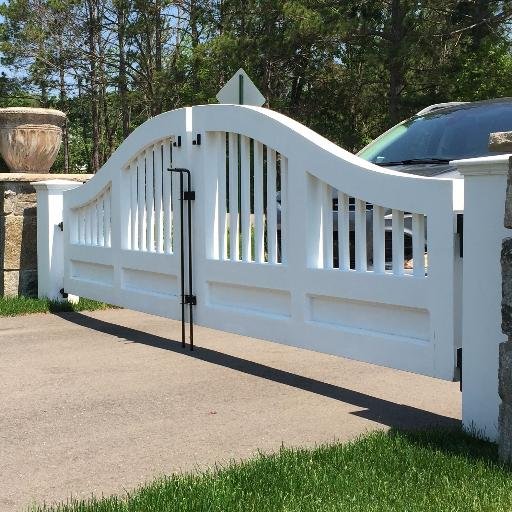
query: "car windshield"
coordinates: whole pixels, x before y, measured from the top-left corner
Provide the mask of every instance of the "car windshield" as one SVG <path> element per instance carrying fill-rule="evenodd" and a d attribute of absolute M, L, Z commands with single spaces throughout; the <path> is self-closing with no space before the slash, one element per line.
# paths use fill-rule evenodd
<path fill-rule="evenodd" d="M 482 156 L 494 154 L 488 150 L 489 134 L 493 132 L 512 131 L 512 102 L 502 102 L 500 103 L 468 104 L 454 109 L 439 111 L 409 119 L 391 129 L 373 142 L 359 153 L 359 157 L 377 164 L 395 163 L 424 163 Z"/>

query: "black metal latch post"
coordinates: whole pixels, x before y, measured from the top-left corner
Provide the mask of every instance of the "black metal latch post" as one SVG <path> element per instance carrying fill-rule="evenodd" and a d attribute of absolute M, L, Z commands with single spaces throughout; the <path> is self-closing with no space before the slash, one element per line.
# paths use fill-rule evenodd
<path fill-rule="evenodd" d="M 184 349 L 186 345 L 185 326 L 185 306 L 189 305 L 189 328 L 190 350 L 194 349 L 193 328 L 193 308 L 197 303 L 197 299 L 193 292 L 192 227 L 192 214 L 191 201 L 195 200 L 195 192 L 191 190 L 191 181 L 190 170 L 183 168 L 171 168 L 167 171 L 179 173 L 180 179 L 180 237 L 180 263 L 181 285 L 181 313 L 182 335 L 182 346 Z M 187 201 L 187 224 L 188 246 L 188 294 L 185 293 L 185 266 L 184 231 L 184 201 Z M 187 191 L 184 190 L 184 184 L 183 175 L 187 174 Z"/>
<path fill-rule="evenodd" d="M 462 259 L 463 257 L 463 236 L 464 218 L 464 214 L 460 213 L 456 215 L 456 231 L 459 236 L 459 254 Z"/>
<path fill-rule="evenodd" d="M 462 393 L 463 378 L 462 369 L 462 349 L 461 347 L 456 349 L 456 366 L 459 370 L 459 389 Z"/>

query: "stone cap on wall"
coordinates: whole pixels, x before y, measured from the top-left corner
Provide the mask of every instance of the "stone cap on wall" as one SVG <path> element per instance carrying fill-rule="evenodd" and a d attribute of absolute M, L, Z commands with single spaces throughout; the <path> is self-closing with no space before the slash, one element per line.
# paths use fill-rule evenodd
<path fill-rule="evenodd" d="M 31 182 L 53 180 L 66 180 L 80 182 L 86 182 L 94 176 L 93 174 L 49 174 L 21 173 L 0 173 L 0 182 Z"/>
<path fill-rule="evenodd" d="M 454 160 L 449 163 L 456 167 L 459 172 L 464 176 L 503 175 L 508 175 L 509 161 L 512 155 L 504 154 L 505 155 L 489 156 L 466 159 Z"/>

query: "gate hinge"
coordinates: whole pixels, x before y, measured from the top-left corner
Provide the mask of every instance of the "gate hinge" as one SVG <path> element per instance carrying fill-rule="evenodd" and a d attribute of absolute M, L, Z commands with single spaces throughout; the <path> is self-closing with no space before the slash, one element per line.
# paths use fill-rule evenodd
<path fill-rule="evenodd" d="M 61 231 L 63 231 L 63 221 L 62 221 L 58 223 L 57 226 L 60 230 Z"/>
<path fill-rule="evenodd" d="M 66 299 L 68 298 L 68 293 L 65 292 L 64 288 L 61 288 L 59 291 L 59 292 L 65 300 Z"/>
<path fill-rule="evenodd" d="M 194 295 L 185 295 L 185 301 L 184 299 L 185 304 L 188 304 L 197 305 L 197 297 Z"/>
<path fill-rule="evenodd" d="M 462 380 L 463 382 L 462 375 L 462 347 L 458 348 L 457 347 L 456 356 L 456 366 L 459 370 L 459 390 L 462 391 Z"/>
<path fill-rule="evenodd" d="M 174 141 L 173 143 L 173 147 L 181 147 L 181 136 L 177 136 L 177 141 Z"/>
<path fill-rule="evenodd" d="M 192 201 L 195 200 L 195 191 L 184 191 L 183 194 L 183 199 Z"/>
<path fill-rule="evenodd" d="M 194 145 L 198 145 L 197 146 L 201 145 L 201 134 L 197 134 L 196 137 L 197 138 L 192 141 L 193 146 Z"/>
<path fill-rule="evenodd" d="M 459 236 L 459 254 L 462 259 L 463 257 L 463 233 L 464 219 L 464 215 L 460 213 L 458 213 L 456 219 L 456 231 Z"/>

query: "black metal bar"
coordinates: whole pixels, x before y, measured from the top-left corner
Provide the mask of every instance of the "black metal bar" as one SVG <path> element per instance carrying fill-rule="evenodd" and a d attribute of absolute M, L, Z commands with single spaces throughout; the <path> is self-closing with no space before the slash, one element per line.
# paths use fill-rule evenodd
<path fill-rule="evenodd" d="M 181 294 L 181 305 L 182 327 L 182 346 L 184 349 L 186 345 L 185 340 L 185 301 L 184 278 L 185 269 L 184 268 L 184 245 L 183 241 L 184 233 L 184 222 L 183 215 L 184 217 L 183 193 L 184 189 L 183 182 L 183 173 L 181 172 L 179 173 L 180 179 L 180 250 Z"/>
<path fill-rule="evenodd" d="M 188 181 L 187 186 L 188 200 L 187 204 L 188 242 L 188 269 L 189 291 L 189 295 L 193 298 L 193 274 L 192 263 L 193 265 L 192 256 L 192 212 L 191 205 L 192 207 L 191 198 L 192 194 L 191 187 L 191 176 L 189 170 L 184 170 L 187 174 Z M 189 336 L 190 350 L 194 350 L 193 327 L 193 311 L 194 301 L 193 299 L 189 301 Z"/>
<path fill-rule="evenodd" d="M 456 355 L 456 366 L 459 370 L 459 389 L 462 393 L 462 383 L 463 379 L 462 368 L 462 348 L 457 348 Z"/>
<path fill-rule="evenodd" d="M 191 190 L 191 177 L 189 169 L 179 168 L 167 169 L 171 172 L 179 173 L 180 177 L 180 234 L 181 238 L 180 242 L 180 266 L 181 288 L 181 311 L 182 333 L 182 346 L 184 349 L 186 345 L 185 326 L 185 305 L 189 304 L 189 327 L 190 351 L 194 349 L 193 326 L 193 307 L 198 302 L 194 294 L 193 296 L 193 272 L 192 241 L 192 214 L 191 201 L 195 199 L 195 192 Z M 188 246 L 188 294 L 185 294 L 185 263 L 184 226 L 184 201 L 187 200 L 187 224 Z M 187 191 L 184 190 L 183 174 L 187 173 Z"/>
<path fill-rule="evenodd" d="M 464 219 L 464 215 L 459 213 L 456 217 L 457 234 L 459 235 L 459 254 L 462 259 L 463 257 L 463 235 Z"/>

